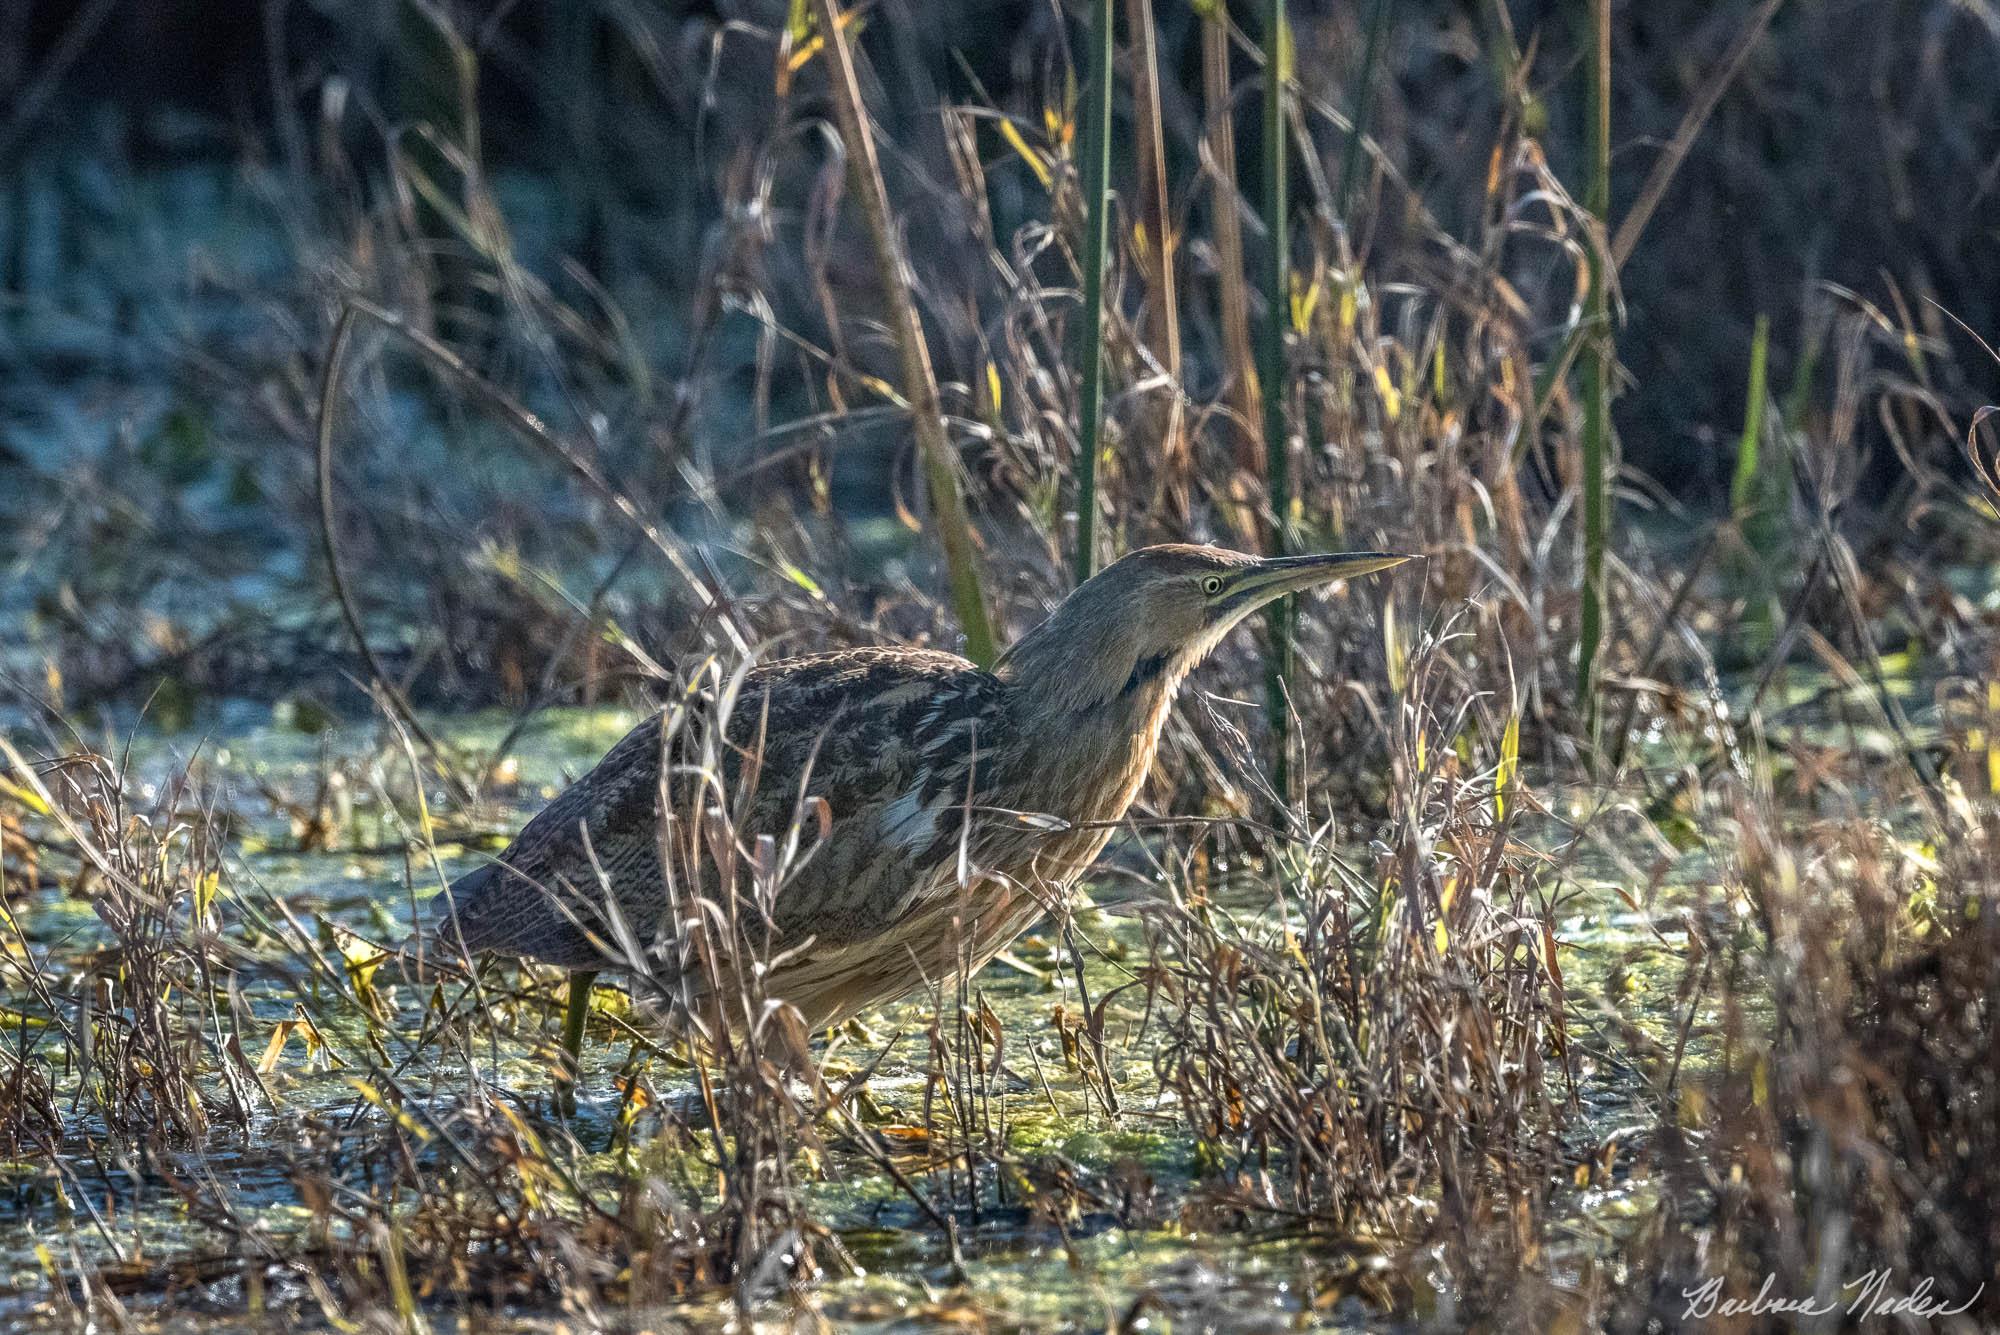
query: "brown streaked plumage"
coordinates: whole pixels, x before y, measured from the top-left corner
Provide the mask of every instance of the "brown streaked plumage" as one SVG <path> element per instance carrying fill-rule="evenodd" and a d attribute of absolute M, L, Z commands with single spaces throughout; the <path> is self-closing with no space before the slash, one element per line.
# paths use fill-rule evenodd
<path fill-rule="evenodd" d="M 1370 553 L 1263 560 L 1209 546 L 1167 545 L 1138 550 L 1088 580 L 987 672 L 950 653 L 883 646 L 773 661 L 747 672 L 726 723 L 728 781 L 755 783 L 741 834 L 783 837 L 804 810 L 826 814 L 825 837 L 776 895 L 770 914 L 778 952 L 805 946 L 779 966 L 767 984 L 817 1028 L 989 959 L 1036 919 L 1096 857 L 1148 774 L 1165 718 L 1182 679 L 1245 615 L 1284 593 L 1397 565 L 1407 557 Z M 659 850 L 662 726 L 659 715 L 631 731 L 595 767 L 531 820 L 497 862 L 461 877 L 440 900 L 435 926 L 467 949 L 528 956 L 577 971 L 622 966 L 601 944 L 618 936 L 602 911 L 605 885 L 636 941 L 659 946 L 653 972 L 670 976 L 676 955 Z M 801 843 L 811 847 L 820 827 L 808 814 Z"/>

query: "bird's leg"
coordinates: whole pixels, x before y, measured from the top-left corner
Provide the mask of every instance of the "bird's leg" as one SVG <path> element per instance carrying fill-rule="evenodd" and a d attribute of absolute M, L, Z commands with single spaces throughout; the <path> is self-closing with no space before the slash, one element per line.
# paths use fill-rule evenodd
<path fill-rule="evenodd" d="M 580 1057 L 592 989 L 597 974 L 597 970 L 580 970 L 570 974 L 562 1042 L 562 1061 L 558 1080 L 557 1099 L 559 1108 L 566 1114 L 574 1113 L 575 1089 L 580 1073 Z"/>

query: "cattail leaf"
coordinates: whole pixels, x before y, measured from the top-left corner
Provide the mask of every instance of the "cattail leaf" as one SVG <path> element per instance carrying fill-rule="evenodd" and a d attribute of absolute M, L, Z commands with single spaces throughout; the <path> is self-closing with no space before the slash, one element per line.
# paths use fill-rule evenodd
<path fill-rule="evenodd" d="M 1502 737 L 1501 754 L 1495 782 L 1494 807 L 1496 823 L 1505 820 L 1507 795 L 1513 785 L 1518 765 L 1520 734 L 1520 713 L 1516 711 L 1510 715 Z"/>

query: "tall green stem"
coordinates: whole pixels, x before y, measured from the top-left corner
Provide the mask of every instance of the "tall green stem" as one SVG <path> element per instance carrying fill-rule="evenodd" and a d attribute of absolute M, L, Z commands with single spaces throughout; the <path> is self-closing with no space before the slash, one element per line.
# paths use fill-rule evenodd
<path fill-rule="evenodd" d="M 984 667 L 996 660 L 997 650 L 986 607 L 971 521 L 958 483 L 957 462 L 948 438 L 937 384 L 912 293 L 913 284 L 901 247 L 838 0 L 815 0 L 815 10 L 824 34 L 832 98 L 847 155 L 850 176 L 870 232 L 893 333 L 902 362 L 904 390 L 929 488 L 931 505 L 945 559 L 954 603 L 966 640 L 966 655 Z"/>
<path fill-rule="evenodd" d="M 1288 551 L 1291 493 L 1285 411 L 1287 392 L 1285 330 L 1290 314 L 1290 253 L 1288 225 L 1285 86 L 1289 61 L 1284 0 L 1269 0 L 1264 30 L 1263 209 L 1268 241 L 1265 280 L 1265 317 L 1259 332 L 1258 355 L 1270 515 L 1266 546 L 1272 556 Z M 1272 602 L 1266 612 L 1270 648 L 1266 666 L 1267 706 L 1276 743 L 1274 775 L 1280 793 L 1287 789 L 1286 715 L 1288 696 L 1286 685 L 1290 656 L 1291 598 Z"/>
<path fill-rule="evenodd" d="M 1077 523 L 1076 578 L 1079 583 L 1090 577 L 1096 566 L 1095 522 L 1097 513 L 1096 474 L 1100 443 L 1104 360 L 1102 342 L 1103 296 L 1102 288 L 1109 231 L 1109 194 L 1113 67 L 1112 0 L 1094 0 L 1087 77 L 1088 97 L 1083 172 L 1085 227 L 1083 267 L 1083 315 L 1079 351 L 1082 373 L 1077 472 Z"/>
<path fill-rule="evenodd" d="M 1351 222 L 1354 190 L 1359 180 L 1359 169 L 1373 101 L 1371 94 L 1374 77 L 1386 38 L 1391 0 L 1374 0 L 1369 15 L 1363 57 L 1349 109 L 1350 131 L 1344 153 L 1338 198 L 1343 220 Z"/>
<path fill-rule="evenodd" d="M 1609 415 L 1614 346 L 1610 319 L 1608 229 L 1610 162 L 1610 0 L 1589 0 L 1593 56 L 1589 89 L 1591 179 L 1585 204 L 1596 221 L 1588 262 L 1587 317 L 1592 332 L 1582 368 L 1585 415 L 1583 445 L 1583 582 L 1580 614 L 1577 693 L 1585 714 L 1587 735 L 1595 742 L 1599 715 L 1597 679 L 1605 606 L 1604 560 L 1607 542 L 1614 446 Z"/>
<path fill-rule="evenodd" d="M 1767 374 L 1769 330 L 1768 316 L 1760 313 L 1756 319 L 1751 349 L 1744 426 L 1739 442 L 1731 489 L 1732 518 L 1747 529 L 1755 523 L 1766 498 L 1760 489 L 1762 481 L 1761 446 L 1768 387 Z"/>
<path fill-rule="evenodd" d="M 1240 421 L 1236 459 L 1237 467 L 1254 477 L 1265 473 L 1261 434 L 1262 413 L 1250 326 L 1249 277 L 1245 264 L 1238 203 L 1240 189 L 1235 151 L 1235 131 L 1230 81 L 1230 25 L 1220 0 L 1208 0 L 1195 6 L 1201 19 L 1204 97 L 1211 171 L 1211 218 L 1217 259 L 1221 336 L 1230 402 Z M 1241 515 L 1237 521 L 1243 544 L 1250 547 L 1257 542 L 1255 515 Z"/>

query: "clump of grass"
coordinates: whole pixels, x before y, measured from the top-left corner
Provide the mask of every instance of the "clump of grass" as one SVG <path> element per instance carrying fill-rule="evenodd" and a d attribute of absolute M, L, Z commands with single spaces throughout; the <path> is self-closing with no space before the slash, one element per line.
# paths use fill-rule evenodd
<path fill-rule="evenodd" d="M 95 1218 L 103 1240 L 50 1263 L 56 1302 L 80 1317 L 122 1312 L 122 1296 L 184 1294 L 253 1310 L 421 1325 L 430 1311 L 529 1302 L 598 1313 L 730 1288 L 747 1308 L 784 1300 L 844 1253 L 805 1206 L 800 1174 L 825 1156 L 814 1126 L 841 1109 L 811 1057 L 796 1013 L 766 994 L 769 900 L 810 838 L 746 840 L 736 832 L 735 764 L 725 764 L 721 739 L 686 709 L 670 720 L 677 761 L 662 839 L 688 892 L 671 922 L 613 931 L 642 999 L 688 1041 L 682 1057 L 661 1058 L 653 1041 L 637 1041 L 618 1082 L 608 1154 L 527 1108 L 492 1080 L 495 1050 L 524 1051 L 520 1021 L 545 1015 L 538 998 L 491 979 L 469 987 L 449 974 L 405 980 L 387 952 L 331 918 L 314 922 L 249 880 L 233 885 L 221 862 L 230 827 L 187 776 L 165 784 L 154 804 L 134 807 L 135 779 L 97 756 L 77 755 L 37 768 L 7 748 L 9 797 L 26 808 L 40 863 L 90 900 L 105 929 L 101 945 L 56 949 L 21 937 L 10 881 L 0 903 L 13 944 L 0 953 L 0 996 L 10 1038 L 0 1059 L 0 1142 L 47 1161 L 51 1192 Z M 77 1179 L 100 1153 L 128 1165 L 134 1193 L 172 1190 L 194 1232 L 192 1244 L 152 1251 L 123 1245 L 97 1214 L 100 1185 Z M 414 851 L 435 856 L 421 785 L 400 793 Z M 300 1209 L 296 1218 L 271 1215 L 273 1160 Z M 709 699 L 725 718 L 737 678 L 710 677 Z M 251 1142 L 253 1114 L 282 1128 L 269 1146 Z M 333 1081 L 347 1097 L 293 1099 L 317 1081 Z M 260 1168 L 251 1182 L 215 1165 L 216 1155 Z M 423 771 L 406 733 L 396 759 L 415 776 Z M 665 1060 L 679 1089 L 665 1094 L 654 1071 Z"/>
<path fill-rule="evenodd" d="M 1370 1236 L 1386 1251 L 1445 1241 L 1457 1257 L 1486 1256 L 1496 1236 L 1514 1264 L 1532 1262 L 1539 1250 L 1540 1212 L 1560 1159 L 1556 1134 L 1572 1079 L 1558 941 L 1534 864 L 1510 840 L 1516 802 L 1508 723 L 1482 710 L 1436 640 L 1416 652 L 1408 689 L 1391 704 L 1390 822 L 1358 866 L 1338 851 L 1328 824 L 1273 849 L 1272 864 L 1248 894 L 1182 892 L 1160 918 L 1152 1002 L 1166 1031 L 1159 1070 L 1223 1189 L 1215 1206 L 1340 1237 Z"/>
<path fill-rule="evenodd" d="M 729 1288 L 746 1312 L 808 1286 L 842 1249 L 805 1206 L 801 1174 L 826 1156 L 816 1126 L 839 1111 L 839 1099 L 821 1076 L 798 1012 L 766 988 L 780 944 L 771 925 L 773 900 L 813 843 L 809 810 L 784 835 L 747 836 L 738 828 L 758 764 L 724 740 L 743 675 L 711 661 L 671 685 L 655 739 L 662 751 L 659 848 L 671 902 L 659 922 L 631 920 L 613 909 L 587 919 L 611 967 L 627 976 L 644 1028 L 592 1012 L 586 1029 L 624 1034 L 634 1044 L 621 1073 L 609 1164 L 585 1151 L 568 1130 L 525 1119 L 486 1077 L 450 1112 L 405 1093 L 407 1078 L 371 1085 L 366 1096 L 393 1115 L 376 1133 L 397 1139 L 395 1160 L 408 1168 L 339 1223 L 349 1236 L 371 1221 L 401 1218 L 399 1200 L 411 1200 L 400 1250 L 417 1292 L 462 1305 L 526 1299 L 562 1302 L 583 1310 L 658 1303 L 717 1288 Z M 488 1009 L 479 1007 L 451 1022 L 447 1046 L 478 1072 Z M 358 1264 L 345 1272 L 354 1301 L 392 1305 L 400 1301 L 387 1273 Z M 355 1194 L 355 1184 L 329 1180 L 307 1195 L 328 1201 Z M 547 1053 L 551 1074 L 567 1081 L 566 1057 Z M 661 1061 L 671 1064 L 676 1091 L 662 1091 Z M 557 1107 L 575 1108 L 566 1083 L 557 1084 Z M 675 1045 L 664 1057 L 649 1031 Z"/>
<path fill-rule="evenodd" d="M 1991 1113 L 2000 1097 L 2000 870 L 1993 857 L 2000 813 L 1983 790 L 1916 840 L 1859 811 L 1803 825 L 1788 818 L 1767 794 L 1743 791 L 1734 802 L 1741 841 L 1735 871 L 1748 916 L 1710 913 L 1682 990 L 1705 1018 L 1714 1057 L 1670 1087 L 1654 1150 L 1664 1174 L 1652 1268 L 1661 1310 L 1679 1307 L 1672 1295 L 1714 1284 L 1720 1297 L 1748 1300 L 1770 1279 L 1771 1291 L 1810 1298 L 1857 1319 L 1919 1289 L 1943 1310 L 1994 1316 L 2000 1265 L 2000 1126 Z M 1965 769 L 1986 789 L 1987 747 L 1983 739 Z"/>
<path fill-rule="evenodd" d="M 36 818 L 52 814 L 38 780 L 27 774 L 14 777 L 20 761 L 17 752 L 0 751 L 7 765 L 0 769 L 0 1027 L 10 1031 L 0 1043 L 0 1151 L 17 1156 L 31 1147 L 51 1156 L 61 1139 L 64 1120 L 37 1029 L 55 1009 L 43 968 L 33 955 L 19 916 L 23 903 L 42 886 L 44 877 L 53 873 L 54 852 Z M 28 996 L 47 997 L 45 1014 L 38 1014 L 25 1003 Z"/>
<path fill-rule="evenodd" d="M 24 950 L 9 963 L 66 1049 L 61 1055 L 76 1062 L 73 1090 L 111 1132 L 129 1143 L 159 1147 L 199 1145 L 217 1123 L 245 1125 L 251 1112 L 244 1074 L 225 1055 L 235 1024 L 220 1001 L 227 996 L 215 915 L 221 887 L 222 836 L 218 821 L 183 774 L 144 811 L 130 805 L 123 776 L 110 761 L 90 753 L 72 754 L 51 765 L 45 780 L 7 748 L 18 784 L 59 829 L 78 870 L 71 891 L 85 894 L 110 935 L 104 949 L 68 976 L 52 977 L 34 953 Z"/>
<path fill-rule="evenodd" d="M 834 1100 L 809 1050 L 809 1036 L 799 1012 L 767 989 L 773 963 L 786 948 L 773 925 L 775 900 L 814 845 L 815 816 L 803 803 L 788 831 L 747 836 L 737 828 L 756 783 L 759 755 L 735 756 L 724 734 L 744 668 L 727 675 L 714 663 L 703 670 L 705 691 L 680 691 L 662 724 L 662 858 L 672 906 L 666 921 L 617 930 L 618 951 L 631 969 L 641 996 L 657 997 L 692 1041 L 702 1124 L 721 1175 L 717 1206 L 731 1250 L 728 1271 L 746 1308 L 777 1275 L 787 1283 L 808 1278 L 818 1269 L 810 1237 L 823 1233 L 804 1210 L 795 1176 L 800 1152 L 824 1153 L 813 1128 Z"/>

